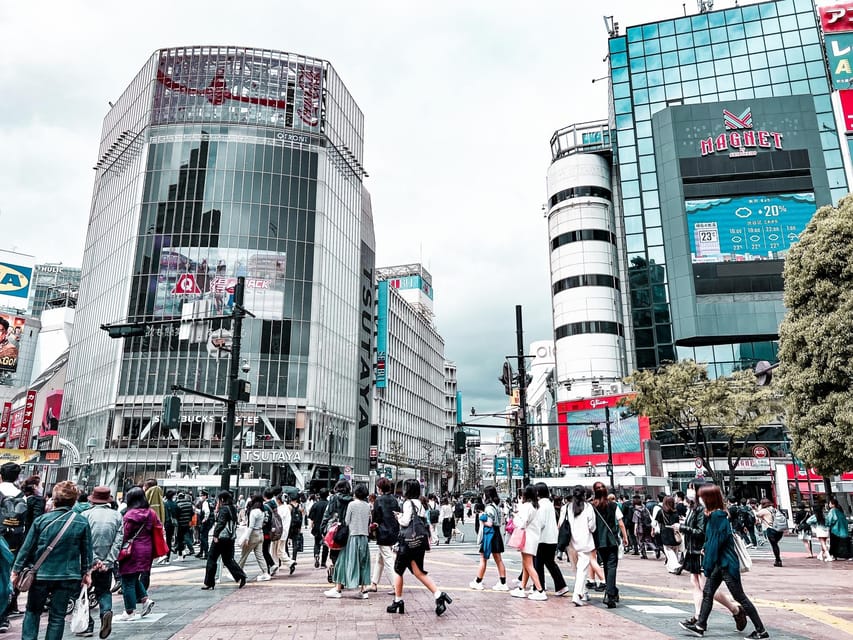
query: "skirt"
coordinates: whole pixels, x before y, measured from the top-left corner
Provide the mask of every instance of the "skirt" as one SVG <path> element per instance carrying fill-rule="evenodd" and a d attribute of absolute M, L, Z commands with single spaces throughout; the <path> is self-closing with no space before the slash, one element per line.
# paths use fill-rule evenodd
<path fill-rule="evenodd" d="M 682 566 L 683 571 L 693 574 L 703 574 L 701 555 L 699 554 L 685 554 Z"/>
<path fill-rule="evenodd" d="M 352 589 L 362 586 L 370 585 L 370 555 L 367 536 L 359 535 L 353 536 L 351 535 L 334 565 L 333 582 L 343 585 L 343 588 Z"/>
<path fill-rule="evenodd" d="M 494 533 L 491 539 L 491 554 L 503 554 L 505 551 L 503 536 L 499 527 L 494 527 Z M 479 545 L 479 552 L 482 553 L 484 552 L 482 540 Z"/>
<path fill-rule="evenodd" d="M 424 556 L 427 549 L 426 544 L 417 549 L 411 549 L 401 546 L 395 558 L 394 571 L 397 575 L 403 576 L 406 570 L 408 570 L 413 573 L 411 567 L 413 561 L 422 573 L 427 574 L 424 568 Z"/>

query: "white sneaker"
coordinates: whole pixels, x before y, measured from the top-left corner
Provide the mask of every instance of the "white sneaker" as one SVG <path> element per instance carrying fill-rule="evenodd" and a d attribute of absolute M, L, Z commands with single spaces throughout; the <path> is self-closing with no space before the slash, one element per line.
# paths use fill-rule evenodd
<path fill-rule="evenodd" d="M 339 599 L 342 597 L 341 592 L 336 589 L 337 588 L 333 588 L 323 592 L 323 595 L 327 598 L 332 598 Z"/>
<path fill-rule="evenodd" d="M 829 556 L 824 560 L 827 562 L 833 562 L 837 559 L 835 557 Z"/>
<path fill-rule="evenodd" d="M 555 596 L 564 596 L 572 593 L 571 589 L 567 586 L 566 586 L 561 589 L 555 592 Z"/>
<path fill-rule="evenodd" d="M 149 597 L 141 606 L 141 617 L 145 617 L 150 613 L 156 603 Z"/>
<path fill-rule="evenodd" d="M 528 594 L 527 593 L 526 591 L 519 587 L 518 587 L 509 592 L 512 597 L 521 598 L 526 598 Z"/>
<path fill-rule="evenodd" d="M 127 622 L 137 621 L 141 619 L 141 617 L 139 614 L 133 613 L 128 614 L 127 612 L 123 612 L 119 615 L 114 617 L 114 621 Z"/>
<path fill-rule="evenodd" d="M 496 584 L 491 587 L 492 591 L 503 592 L 507 592 L 509 591 L 509 587 L 505 583 L 497 582 Z"/>
<path fill-rule="evenodd" d="M 537 591 L 535 590 L 527 596 L 529 600 L 540 601 L 546 601 L 548 598 L 547 594 L 543 591 Z"/>
<path fill-rule="evenodd" d="M 361 591 L 356 597 L 360 599 L 365 599 L 363 600 L 369 599 L 369 597 L 368 592 L 364 591 Z"/>
<path fill-rule="evenodd" d="M 259 574 L 255 580 L 259 582 L 272 580 L 271 579 L 271 575 L 268 573 L 262 573 L 264 574 Z"/>
<path fill-rule="evenodd" d="M 484 590 L 484 586 L 482 582 L 478 582 L 474 580 L 469 583 L 469 588 L 475 590 L 480 590 L 480 591 Z"/>

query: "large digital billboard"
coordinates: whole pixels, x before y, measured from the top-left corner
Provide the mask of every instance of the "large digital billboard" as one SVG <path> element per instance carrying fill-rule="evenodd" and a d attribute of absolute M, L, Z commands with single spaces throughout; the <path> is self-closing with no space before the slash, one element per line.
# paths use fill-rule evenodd
<path fill-rule="evenodd" d="M 0 306 L 9 307 L 15 309 L 27 309 L 30 290 L 30 284 L 33 276 L 34 258 L 31 256 L 8 251 L 0 250 Z"/>
<path fill-rule="evenodd" d="M 816 211 L 814 193 L 792 193 L 766 196 L 743 196 L 696 200 L 687 200 L 685 204 L 692 261 L 696 263 L 709 262 L 739 262 L 778 259 L 783 257 L 792 244 L 796 242 Z"/>
<path fill-rule="evenodd" d="M 0 313 L 0 371 L 15 372 L 17 368 L 20 344 L 24 334 L 25 318 L 4 313 Z"/>
<path fill-rule="evenodd" d="M 622 416 L 626 411 L 617 405 L 627 396 L 615 395 L 558 403 L 558 422 L 562 424 L 558 428 L 561 465 L 576 467 L 606 463 L 608 459 L 606 433 L 606 408 L 610 409 L 610 436 L 614 464 L 644 464 L 643 441 L 650 439 L 649 422 L 645 416 L 629 415 Z M 605 449 L 603 453 L 593 452 L 593 431 L 601 431 Z"/>

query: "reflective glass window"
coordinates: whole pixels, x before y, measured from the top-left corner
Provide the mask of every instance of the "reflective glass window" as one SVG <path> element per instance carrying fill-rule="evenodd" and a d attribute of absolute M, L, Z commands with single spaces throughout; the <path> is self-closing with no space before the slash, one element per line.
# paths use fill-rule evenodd
<path fill-rule="evenodd" d="M 638 153 L 642 156 L 652 154 L 654 153 L 654 149 L 653 142 L 652 138 L 640 138 L 637 143 L 638 147 Z"/>
<path fill-rule="evenodd" d="M 694 42 L 692 33 L 688 32 L 676 36 L 677 45 L 679 49 L 683 49 L 688 48 L 693 46 Z"/>
<path fill-rule="evenodd" d="M 649 88 L 649 97 L 651 102 L 661 101 L 665 100 L 665 91 L 663 86 L 657 85 Z"/>
<path fill-rule="evenodd" d="M 770 78 L 769 71 L 765 69 L 763 69 L 756 71 L 752 72 L 752 79 L 755 86 L 760 86 L 764 85 L 769 84 Z"/>
<path fill-rule="evenodd" d="M 616 115 L 616 125 L 618 130 L 625 130 L 633 128 L 633 119 L 631 115 L 627 114 L 628 115 Z"/>
<path fill-rule="evenodd" d="M 622 206 L 624 214 L 628 216 L 637 215 L 641 214 L 641 203 L 638 197 L 634 199 L 623 199 Z"/>
<path fill-rule="evenodd" d="M 644 44 L 641 40 L 636 42 L 633 42 L 628 45 L 628 52 L 630 57 L 633 58 L 641 57 L 645 55 L 645 51 Z"/>
<path fill-rule="evenodd" d="M 752 20 L 758 20 L 760 16 L 759 15 L 759 8 L 755 5 L 749 5 L 742 7 L 742 18 L 744 22 Z"/>
<path fill-rule="evenodd" d="M 635 108 L 635 116 L 637 121 L 650 119 L 651 115 L 650 111 L 649 106 L 645 105 L 640 105 Z"/>
<path fill-rule="evenodd" d="M 782 36 L 779 34 L 772 34 L 764 36 L 764 49 L 768 51 L 782 48 L 783 44 L 782 40 Z"/>
<path fill-rule="evenodd" d="M 687 17 L 675 20 L 675 33 L 680 34 L 687 33 L 692 31 L 691 19 Z"/>
<path fill-rule="evenodd" d="M 629 27 L 627 30 L 627 40 L 629 44 L 634 42 L 641 41 L 643 37 L 641 27 Z"/>
<path fill-rule="evenodd" d="M 653 227 L 661 225 L 661 218 L 659 209 L 652 208 L 646 210 L 644 217 L 647 225 Z"/>
<path fill-rule="evenodd" d="M 788 66 L 788 72 L 790 80 L 801 80 L 807 78 L 806 68 L 804 64 L 793 64 Z"/>
<path fill-rule="evenodd" d="M 663 65 L 662 60 L 662 56 L 658 54 L 653 55 L 646 56 L 646 70 L 655 70 L 662 69 Z"/>
<path fill-rule="evenodd" d="M 700 30 L 695 32 L 694 33 L 694 43 L 696 47 L 711 45 L 710 33 L 706 30 Z"/>
<path fill-rule="evenodd" d="M 666 93 L 665 97 L 667 101 L 671 102 L 680 100 L 682 97 L 681 83 L 666 84 L 665 86 Z"/>
<path fill-rule="evenodd" d="M 745 37 L 745 32 L 744 27 L 742 23 L 739 22 L 734 24 L 730 24 L 727 29 L 729 40 L 737 40 Z"/>
<path fill-rule="evenodd" d="M 663 243 L 662 230 L 659 226 L 655 228 L 650 228 L 646 230 L 646 237 L 649 245 L 662 245 Z"/>
<path fill-rule="evenodd" d="M 841 154 L 839 150 L 824 151 L 825 166 L 830 167 L 836 167 L 842 165 L 842 158 Z"/>
<path fill-rule="evenodd" d="M 611 54 L 610 57 L 611 65 L 614 67 L 622 67 L 627 66 L 627 53 L 618 53 L 616 54 Z"/>
<path fill-rule="evenodd" d="M 664 80 L 667 84 L 681 81 L 680 80 L 680 70 L 676 63 L 668 63 L 665 58 L 664 62 L 665 66 L 664 71 Z"/>
<path fill-rule="evenodd" d="M 659 207 L 659 197 L 657 191 L 647 191 L 643 193 L 643 202 L 645 207 L 650 209 Z"/>
<path fill-rule="evenodd" d="M 620 99 L 618 100 L 614 100 L 614 109 L 617 114 L 624 113 L 631 113 L 631 99 Z"/>
<path fill-rule="evenodd" d="M 800 38 L 798 32 L 787 32 L 782 34 L 782 38 L 784 46 L 789 47 L 797 47 L 801 46 Z"/>
<path fill-rule="evenodd" d="M 698 74 L 699 78 L 708 78 L 712 77 L 716 74 L 713 62 L 702 62 L 697 65 Z"/>
<path fill-rule="evenodd" d="M 781 31 L 778 18 L 769 18 L 762 20 L 761 24 L 765 35 L 770 34 L 776 33 L 780 33 Z"/>
<path fill-rule="evenodd" d="M 770 85 L 773 92 L 773 96 L 787 96 L 792 95 L 791 90 L 790 83 L 781 81 L 775 81 Z M 771 77 L 773 75 L 771 71 Z"/>
<path fill-rule="evenodd" d="M 682 80 L 694 80 L 698 77 L 698 73 L 697 68 L 695 64 L 685 65 L 680 67 L 681 75 Z"/>
<path fill-rule="evenodd" d="M 649 172 L 655 170 L 655 159 L 653 155 L 647 155 L 643 156 L 640 156 L 639 163 L 641 172 Z M 649 207 L 648 203 L 644 201 L 644 205 Z"/>
<path fill-rule="evenodd" d="M 638 170 L 636 164 L 632 164 L 622 167 L 621 172 L 621 180 L 633 180 L 637 179 L 638 175 Z"/>
<path fill-rule="evenodd" d="M 643 39 L 658 38 L 658 23 L 652 23 L 643 26 Z"/>
<path fill-rule="evenodd" d="M 626 50 L 626 42 L 625 38 L 611 38 L 609 41 L 609 49 L 610 53 L 625 52 Z"/>
<path fill-rule="evenodd" d="M 657 181 L 656 174 L 652 173 L 644 173 L 640 175 L 641 187 L 644 190 L 648 190 L 657 189 Z"/>
<path fill-rule="evenodd" d="M 653 264 L 662 265 L 666 263 L 664 248 L 661 246 L 657 247 L 649 247 L 647 250 L 648 259 L 650 264 L 655 263 Z"/>
<path fill-rule="evenodd" d="M 678 56 L 679 64 L 687 64 L 692 63 L 696 61 L 695 53 L 694 49 L 690 48 L 691 49 L 683 49 L 678 52 Z"/>
<path fill-rule="evenodd" d="M 718 94 L 718 99 L 721 101 L 731 100 L 738 99 L 738 93 L 734 91 L 723 91 Z"/>
<path fill-rule="evenodd" d="M 803 47 L 803 51 L 804 57 L 806 61 L 823 61 L 823 51 L 820 45 L 816 44 L 812 44 Z"/>
<path fill-rule="evenodd" d="M 633 86 L 634 89 L 642 88 L 646 88 L 648 84 L 647 79 L 647 74 L 643 72 L 632 74 Z"/>
<path fill-rule="evenodd" d="M 641 232 L 641 234 L 631 234 L 626 236 L 626 250 L 629 252 L 641 252 L 645 250 L 645 243 L 644 236 Z"/>
<path fill-rule="evenodd" d="M 773 51 L 767 53 L 768 62 L 768 66 L 772 68 L 776 67 L 780 67 L 784 68 L 787 63 L 783 51 Z"/>
<path fill-rule="evenodd" d="M 708 16 L 709 27 L 715 27 L 724 26 L 726 22 L 724 12 L 720 11 L 715 12 L 709 12 Z"/>
<path fill-rule="evenodd" d="M 678 54 L 675 52 L 671 52 L 663 54 L 662 58 L 663 64 L 664 69 L 672 69 L 678 66 Z"/>
<path fill-rule="evenodd" d="M 649 87 L 663 84 L 663 75 L 662 71 L 656 70 L 658 71 L 651 71 L 647 74 L 648 76 Z"/>
<path fill-rule="evenodd" d="M 613 86 L 613 94 L 614 98 L 626 98 L 630 96 L 630 83 L 614 83 Z"/>
<path fill-rule="evenodd" d="M 780 26 L 782 31 L 792 31 L 798 29 L 798 24 L 797 19 L 795 15 L 791 15 L 787 16 L 784 16 L 779 19 Z"/>
<path fill-rule="evenodd" d="M 808 30 L 804 30 L 799 32 L 800 39 L 803 45 L 814 44 L 819 42 L 819 38 L 817 30 L 813 28 L 809 28 Z"/>
<path fill-rule="evenodd" d="M 708 25 L 708 14 L 702 14 L 696 15 L 691 18 L 692 28 L 693 32 L 700 29 L 707 29 Z"/>
<path fill-rule="evenodd" d="M 734 74 L 735 88 L 740 89 L 750 87 L 752 82 L 751 75 L 752 74 L 744 72 L 745 73 Z"/>
<path fill-rule="evenodd" d="M 807 74 L 809 78 L 825 78 L 825 68 L 823 63 L 817 62 L 810 62 L 806 64 Z"/>
<path fill-rule="evenodd" d="M 626 197 L 635 197 L 639 196 L 639 187 L 638 182 L 634 181 L 627 181 L 623 183 L 623 195 Z"/>
<path fill-rule="evenodd" d="M 732 73 L 732 68 L 730 59 L 724 59 L 722 60 L 718 60 L 714 62 L 715 71 L 717 75 L 728 74 Z"/>
<path fill-rule="evenodd" d="M 813 78 L 809 80 L 809 93 L 815 94 L 828 91 L 827 85 L 825 79 L 826 78 Z"/>
<path fill-rule="evenodd" d="M 685 97 L 690 96 L 699 96 L 699 82 L 694 80 L 682 82 L 682 90 Z"/>
<path fill-rule="evenodd" d="M 721 62 L 729 63 L 729 61 L 724 58 L 728 58 L 730 54 L 729 47 L 728 43 L 718 44 L 712 45 L 712 53 L 714 58 Z"/>
<path fill-rule="evenodd" d="M 675 26 L 674 21 L 670 20 L 663 22 L 659 23 L 658 27 L 659 31 L 659 36 L 663 37 L 666 36 L 672 36 L 675 32 Z"/>
<path fill-rule="evenodd" d="M 632 73 L 634 72 L 645 71 L 645 57 L 632 57 L 630 61 L 630 69 Z"/>
<path fill-rule="evenodd" d="M 645 40 L 643 44 L 644 54 L 648 55 L 660 53 L 661 49 L 660 44 L 660 40 L 656 38 L 652 38 L 654 39 Z"/>
<path fill-rule="evenodd" d="M 728 91 L 734 89 L 734 83 L 733 76 L 729 74 L 730 75 L 720 76 L 717 79 L 717 86 L 720 91 Z"/>
<path fill-rule="evenodd" d="M 762 31 L 762 27 L 760 22 L 749 22 L 744 25 L 745 35 L 747 39 L 761 37 L 763 33 Z"/>
<path fill-rule="evenodd" d="M 649 101 L 649 93 L 647 89 L 638 89 L 633 92 L 633 99 L 635 104 L 647 104 Z"/>
<path fill-rule="evenodd" d="M 613 69 L 611 73 L 612 80 L 615 82 L 623 82 L 627 81 L 629 76 L 628 69 L 623 67 L 624 68 Z"/>
<path fill-rule="evenodd" d="M 676 36 L 668 36 L 670 37 L 661 38 L 660 43 L 660 52 L 668 52 L 675 51 L 677 48 Z"/>
<path fill-rule="evenodd" d="M 785 52 L 787 63 L 791 64 L 796 63 L 800 63 L 804 62 L 804 57 L 802 48 L 796 47 L 798 48 L 788 48 Z"/>
<path fill-rule="evenodd" d="M 643 231 L 642 216 L 629 216 L 625 218 L 625 225 L 626 233 L 642 233 Z"/>
<path fill-rule="evenodd" d="M 738 56 L 743 55 L 747 53 L 747 46 L 745 40 L 734 40 L 729 43 L 730 51 L 732 56 Z"/>
<path fill-rule="evenodd" d="M 746 88 L 738 89 L 734 97 L 739 100 L 751 99 L 755 97 L 754 91 L 751 85 Z M 730 96 L 725 99 L 732 99 L 732 97 Z"/>
<path fill-rule="evenodd" d="M 791 81 L 791 91 L 792 95 L 805 94 L 809 93 L 810 89 L 808 80 L 801 80 L 797 81 Z"/>
<path fill-rule="evenodd" d="M 710 30 L 710 38 L 712 43 L 725 43 L 728 39 L 728 35 L 727 31 L 725 27 L 718 27 Z"/>

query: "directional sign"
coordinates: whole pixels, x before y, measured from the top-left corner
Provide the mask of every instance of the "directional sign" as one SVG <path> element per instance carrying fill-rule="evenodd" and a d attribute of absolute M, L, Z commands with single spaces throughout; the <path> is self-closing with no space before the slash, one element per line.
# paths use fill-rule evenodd
<path fill-rule="evenodd" d="M 179 275 L 174 287 L 171 291 L 171 294 L 176 295 L 196 295 L 202 293 L 197 283 L 194 275 L 190 273 L 185 273 Z"/>
<path fill-rule="evenodd" d="M 495 477 L 507 477 L 507 459 L 503 457 L 494 457 L 494 473 Z"/>
<path fill-rule="evenodd" d="M 524 469 L 523 458 L 518 457 L 514 457 L 512 460 L 512 476 L 520 477 L 524 475 Z"/>

